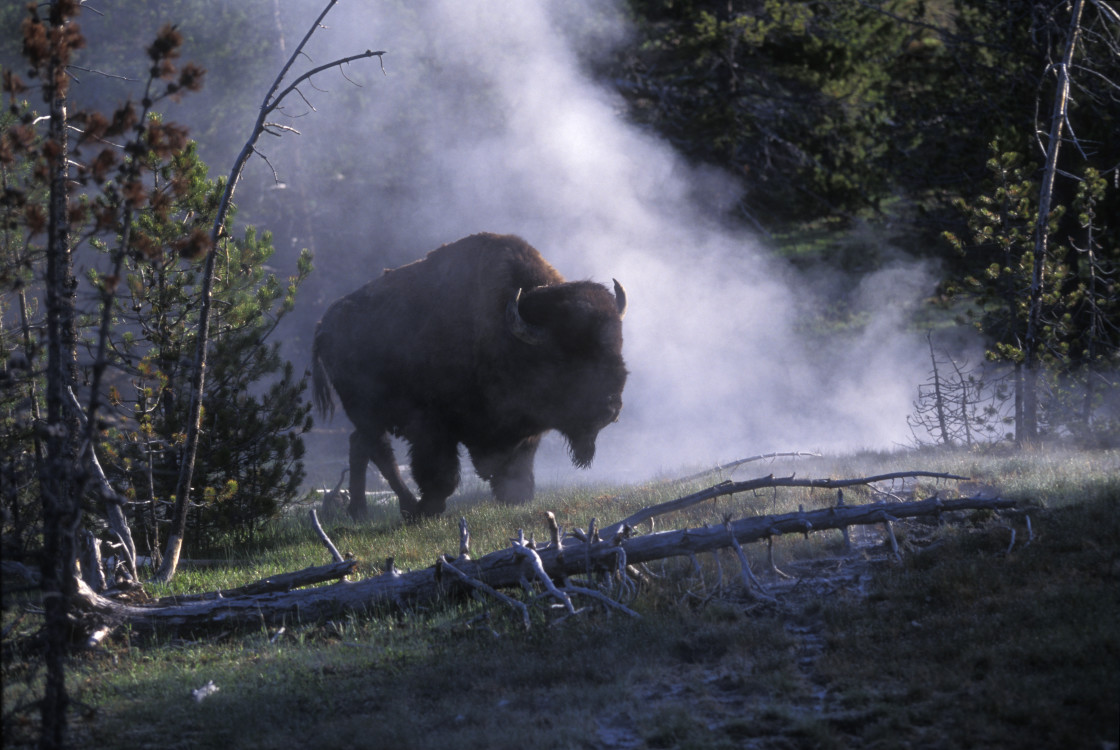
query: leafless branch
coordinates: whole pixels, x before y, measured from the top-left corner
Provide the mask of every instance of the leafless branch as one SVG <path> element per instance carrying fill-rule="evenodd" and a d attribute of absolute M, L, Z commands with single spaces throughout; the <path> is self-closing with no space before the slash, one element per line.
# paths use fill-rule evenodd
<path fill-rule="evenodd" d="M 727 463 L 677 479 L 670 480 L 674 483 L 685 483 L 699 479 L 710 474 L 728 472 L 746 463 L 783 457 L 820 457 L 821 453 L 815 452 L 777 452 L 762 454 L 740 459 Z"/>
<path fill-rule="evenodd" d="M 314 530 L 326 547 L 334 560 L 340 563 L 345 562 L 345 558 L 340 553 L 323 528 L 318 518 L 316 510 L 312 508 L 309 513 L 311 522 Z"/>
<path fill-rule="evenodd" d="M 437 564 L 437 571 L 451 574 L 463 583 L 506 604 L 520 613 L 523 626 L 526 630 L 530 628 L 530 618 L 528 608 L 524 603 L 500 592 L 478 579 L 472 577 L 457 568 L 447 558 L 442 558 Z"/>

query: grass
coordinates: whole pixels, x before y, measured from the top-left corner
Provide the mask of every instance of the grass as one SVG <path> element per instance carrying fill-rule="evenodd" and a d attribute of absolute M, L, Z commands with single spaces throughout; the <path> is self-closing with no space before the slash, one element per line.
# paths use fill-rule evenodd
<path fill-rule="evenodd" d="M 1009 521 L 978 513 L 946 526 L 898 525 L 906 551 L 901 563 L 873 548 L 843 573 L 829 573 L 792 587 L 767 578 L 781 605 L 763 605 L 743 595 L 734 558 L 704 559 L 702 582 L 687 559 L 652 566 L 659 577 L 633 602 L 642 620 L 591 612 L 550 627 L 539 613 L 526 633 L 503 606 L 473 600 L 402 615 L 355 617 L 336 622 L 186 640 L 167 634 L 141 640 L 122 633 L 101 650 L 75 652 L 70 669 L 73 744 L 102 748 L 437 747 L 652 748 L 1095 747 L 1117 742 L 1120 688 L 1120 452 L 1019 454 L 973 453 L 863 454 L 741 468 L 735 478 L 770 473 L 841 477 L 910 469 L 956 472 L 1032 504 L 1033 543 L 1024 546 L 1025 524 L 1012 518 L 1020 540 L 1008 555 Z M 366 525 L 327 524 L 336 545 L 361 559 L 360 576 L 379 573 L 389 555 L 400 568 L 427 567 L 439 553 L 458 550 L 458 515 L 467 517 L 476 555 L 506 546 L 518 528 L 545 539 L 544 509 L 553 510 L 565 527 L 610 523 L 648 504 L 669 500 L 711 482 L 689 486 L 549 489 L 528 508 L 502 508 L 476 497 L 454 500 L 446 517 L 404 528 L 389 510 Z M 250 550 L 227 550 L 252 564 L 184 571 L 161 593 L 235 586 L 275 572 L 326 562 L 324 551 L 299 515 L 278 523 Z M 38 716 L 27 708 L 41 689 L 42 674 L 28 636 L 38 624 L 26 614 L 4 642 L 4 734 L 7 748 L 30 745 Z M 725 498 L 658 522 L 658 528 L 719 522 L 724 513 L 757 514 L 828 505 L 832 493 L 785 490 Z M 791 570 L 810 559 L 823 570 L 842 552 L 838 532 L 776 540 L 778 564 Z M 922 482 L 915 493 L 952 492 L 956 484 Z M 212 680 L 221 690 L 200 703 L 190 693 Z M 749 548 L 757 574 L 766 570 L 764 545 Z M 17 607 L 4 608 L 5 628 L 20 615 Z M 852 491 L 848 503 L 865 501 L 868 493 Z"/>

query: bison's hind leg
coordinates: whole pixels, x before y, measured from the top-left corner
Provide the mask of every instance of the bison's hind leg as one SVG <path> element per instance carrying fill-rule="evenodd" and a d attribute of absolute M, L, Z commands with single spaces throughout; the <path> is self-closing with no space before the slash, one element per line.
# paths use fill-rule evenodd
<path fill-rule="evenodd" d="M 425 435 L 412 441 L 410 453 L 411 459 L 412 476 L 420 491 L 421 497 L 415 514 L 419 516 L 434 516 L 444 513 L 446 506 L 446 501 L 454 492 L 460 482 L 460 467 L 457 442 L 439 436 Z"/>
<path fill-rule="evenodd" d="M 366 475 L 366 466 L 372 461 L 398 497 L 402 514 L 407 517 L 414 514 L 418 504 L 415 497 L 403 481 L 388 434 L 382 433 L 373 439 L 356 429 L 350 436 L 350 478 L 351 500 L 348 512 L 356 520 L 362 520 L 368 517 L 368 508 L 365 497 Z"/>

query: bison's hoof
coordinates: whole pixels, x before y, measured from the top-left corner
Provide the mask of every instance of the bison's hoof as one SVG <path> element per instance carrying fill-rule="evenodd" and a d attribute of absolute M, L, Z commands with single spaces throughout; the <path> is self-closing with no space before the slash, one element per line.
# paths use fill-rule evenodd
<path fill-rule="evenodd" d="M 416 522 L 424 518 L 436 517 L 442 514 L 445 510 L 445 500 L 435 501 L 426 501 L 422 500 L 410 509 L 402 507 L 401 512 L 402 516 L 406 522 Z"/>

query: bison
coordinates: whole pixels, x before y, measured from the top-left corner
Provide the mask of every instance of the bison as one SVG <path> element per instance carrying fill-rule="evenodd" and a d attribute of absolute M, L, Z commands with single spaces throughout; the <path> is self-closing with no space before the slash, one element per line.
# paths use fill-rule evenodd
<path fill-rule="evenodd" d="M 618 419 L 627 372 L 622 355 L 622 321 L 626 308 L 626 292 L 616 280 L 613 292 L 592 281 L 568 281 L 520 236 L 476 234 L 434 250 L 421 260 L 393 269 L 332 304 L 316 327 L 312 356 L 313 393 L 321 414 L 333 413 L 331 384 L 355 429 L 350 437 L 350 515 L 356 519 L 366 517 L 365 478 L 367 463 L 373 461 L 399 499 L 401 514 L 407 519 L 441 514 L 460 480 L 458 445 L 465 445 L 479 476 L 488 482 L 497 501 L 509 504 L 526 503 L 534 494 L 533 461 L 543 433 L 555 429 L 566 438 L 572 463 L 585 468 L 592 462 L 598 431 Z M 390 440 L 392 434 L 408 441 L 412 476 L 420 495 L 418 500 L 403 481 Z"/>

